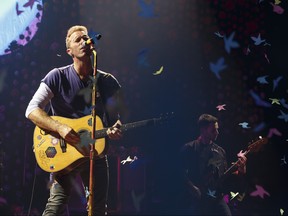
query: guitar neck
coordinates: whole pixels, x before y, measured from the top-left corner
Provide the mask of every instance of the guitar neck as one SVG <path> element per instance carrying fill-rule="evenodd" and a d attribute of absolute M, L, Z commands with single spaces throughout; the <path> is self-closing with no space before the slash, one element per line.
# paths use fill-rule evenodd
<path fill-rule="evenodd" d="M 224 175 L 225 175 L 231 171 L 237 164 L 240 160 L 239 158 L 238 160 L 229 167 L 224 173 Z M 245 157 L 250 151 L 249 148 L 244 154 Z"/>
<path fill-rule="evenodd" d="M 153 119 L 150 119 L 138 121 L 132 123 L 122 124 L 120 128 L 122 132 L 125 132 L 131 129 L 138 128 L 138 127 L 151 126 L 155 125 L 158 121 L 160 119 L 156 118 L 151 118 Z M 104 128 L 100 130 L 97 130 L 95 133 L 95 138 L 103 138 L 107 136 L 107 132 L 108 128 Z"/>

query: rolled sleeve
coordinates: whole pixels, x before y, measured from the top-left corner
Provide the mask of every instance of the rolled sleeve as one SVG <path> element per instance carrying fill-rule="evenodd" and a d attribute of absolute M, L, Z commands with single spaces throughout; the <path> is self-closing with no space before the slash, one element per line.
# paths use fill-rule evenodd
<path fill-rule="evenodd" d="M 54 95 L 50 88 L 43 82 L 41 82 L 39 87 L 33 96 L 26 109 L 25 116 L 27 119 L 29 115 L 29 114 L 35 110 L 36 108 L 45 109 L 46 105 L 48 104 L 50 100 Z"/>

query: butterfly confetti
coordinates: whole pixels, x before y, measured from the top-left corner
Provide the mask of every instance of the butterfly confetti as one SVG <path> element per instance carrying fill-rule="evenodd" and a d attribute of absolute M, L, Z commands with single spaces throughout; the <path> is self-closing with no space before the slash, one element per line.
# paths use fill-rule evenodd
<path fill-rule="evenodd" d="M 277 13 L 278 14 L 283 14 L 284 13 L 284 9 L 280 6 L 272 3 L 271 1 L 270 4 L 271 4 L 273 8 L 273 12 Z"/>
<path fill-rule="evenodd" d="M 147 3 L 143 0 L 138 0 L 138 3 L 141 9 L 141 13 L 140 11 L 139 16 L 146 18 L 151 18 L 156 16 L 154 12 L 155 2 L 156 1 L 152 1 L 149 3 Z"/>
<path fill-rule="evenodd" d="M 220 73 L 222 71 L 228 66 L 226 64 L 225 66 L 225 61 L 223 57 L 222 57 L 218 59 L 216 63 L 214 63 L 210 62 L 210 69 L 215 75 L 219 80 L 221 80 Z"/>
<path fill-rule="evenodd" d="M 277 88 L 280 81 L 283 77 L 284 76 L 281 76 L 277 77 L 277 78 L 273 80 L 273 90 L 274 92 L 276 88 Z"/>
<path fill-rule="evenodd" d="M 223 197 L 223 200 L 226 201 L 224 202 L 228 204 L 229 202 L 229 195 L 227 194 L 226 193 Z"/>
<path fill-rule="evenodd" d="M 88 187 L 86 185 L 85 190 L 85 195 L 87 199 L 90 195 L 90 193 Z"/>
<path fill-rule="evenodd" d="M 252 90 L 249 91 L 249 92 L 252 97 L 254 100 L 256 104 L 256 105 L 264 107 L 270 107 L 273 106 L 269 103 L 261 99 L 259 95 L 258 95 Z"/>
<path fill-rule="evenodd" d="M 271 138 L 273 135 L 282 136 L 282 133 L 276 128 L 271 128 L 270 127 L 269 132 L 267 136 L 269 138 Z"/>
<path fill-rule="evenodd" d="M 281 110 L 280 109 L 281 115 L 278 116 L 279 119 L 282 119 L 286 122 L 288 122 L 288 114 L 285 113 Z"/>
<path fill-rule="evenodd" d="M 234 192 L 230 192 L 231 197 L 230 200 L 231 201 L 232 200 L 239 195 L 239 192 L 235 193 Z"/>
<path fill-rule="evenodd" d="M 16 6 L 16 12 L 18 17 L 21 13 L 25 12 L 23 10 L 19 10 L 19 3 L 17 1 Z"/>
<path fill-rule="evenodd" d="M 267 196 L 271 196 L 270 195 L 262 186 L 258 185 L 256 185 L 256 191 L 251 192 L 250 195 L 251 196 L 257 197 L 258 196 L 262 198 L 263 200 L 265 195 Z"/>
<path fill-rule="evenodd" d="M 281 98 L 280 101 L 281 105 L 287 109 L 288 109 L 288 103 L 285 102 L 287 101 L 283 98 Z"/>
<path fill-rule="evenodd" d="M 265 41 L 264 46 L 271 46 L 271 44 L 266 42 Z"/>
<path fill-rule="evenodd" d="M 243 127 L 241 128 L 246 128 L 244 129 L 251 128 L 247 125 L 250 123 L 246 122 L 242 122 L 238 124 L 241 126 Z"/>
<path fill-rule="evenodd" d="M 225 36 L 223 35 L 218 31 L 218 32 L 213 33 L 220 38 L 223 38 Z"/>
<path fill-rule="evenodd" d="M 220 105 L 216 106 L 216 108 L 219 110 L 217 111 L 226 110 L 225 108 L 226 104 L 224 104 Z"/>
<path fill-rule="evenodd" d="M 257 82 L 259 82 L 261 84 L 268 84 L 268 81 L 265 79 L 269 76 L 267 75 L 263 76 L 261 76 L 257 78 Z"/>
<path fill-rule="evenodd" d="M 254 45 L 258 46 L 259 45 L 265 42 L 265 39 L 261 39 L 261 36 L 259 32 L 258 37 L 251 36 L 251 38 L 254 42 Z"/>
<path fill-rule="evenodd" d="M 254 127 L 253 131 L 255 132 L 259 132 L 265 128 L 266 127 L 266 123 L 264 122 L 262 122 L 260 123 Z"/>
<path fill-rule="evenodd" d="M 270 64 L 270 61 L 267 54 L 265 52 L 264 56 L 267 62 Z M 264 47 L 266 44 L 265 42 Z"/>
<path fill-rule="evenodd" d="M 281 3 L 281 0 L 275 0 L 274 4 L 275 3 L 277 5 Z"/>
<path fill-rule="evenodd" d="M 216 191 L 215 190 L 211 191 L 212 190 L 208 189 L 207 195 L 212 197 L 215 198 L 216 198 L 215 193 L 216 195 Z"/>
<path fill-rule="evenodd" d="M 271 104 L 275 104 L 280 105 L 280 100 L 276 98 L 269 98 L 270 101 L 271 99 Z"/>
<path fill-rule="evenodd" d="M 224 41 L 225 49 L 228 54 L 230 54 L 231 50 L 231 48 L 238 48 L 240 46 L 238 42 L 232 39 L 234 39 L 235 32 L 232 32 L 228 38 L 225 35 L 224 37 Z"/>
<path fill-rule="evenodd" d="M 158 75 L 162 73 L 164 68 L 162 65 L 159 70 L 152 74 L 154 75 Z"/>
<path fill-rule="evenodd" d="M 281 161 L 284 161 L 280 164 L 282 165 L 286 165 L 287 163 L 286 159 L 286 155 L 284 155 L 282 159 L 281 157 Z"/>
<path fill-rule="evenodd" d="M 129 155 L 126 159 L 121 161 L 121 164 L 125 165 L 123 164 L 127 163 L 131 163 L 130 164 L 136 160 L 138 159 L 136 155 L 135 157 L 134 155 L 133 160 Z"/>
<path fill-rule="evenodd" d="M 240 157 L 244 157 L 245 156 L 247 152 L 245 151 L 243 152 L 242 150 L 236 154 L 238 155 L 236 156 Z"/>

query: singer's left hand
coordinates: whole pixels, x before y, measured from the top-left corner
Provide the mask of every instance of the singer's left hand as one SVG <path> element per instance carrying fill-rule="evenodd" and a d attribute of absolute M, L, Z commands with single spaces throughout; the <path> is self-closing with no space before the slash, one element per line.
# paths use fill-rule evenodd
<path fill-rule="evenodd" d="M 122 124 L 120 120 L 117 120 L 115 124 L 112 127 L 108 128 L 107 133 L 108 137 L 113 140 L 117 140 L 121 138 L 122 136 L 122 132 L 120 128 Z"/>

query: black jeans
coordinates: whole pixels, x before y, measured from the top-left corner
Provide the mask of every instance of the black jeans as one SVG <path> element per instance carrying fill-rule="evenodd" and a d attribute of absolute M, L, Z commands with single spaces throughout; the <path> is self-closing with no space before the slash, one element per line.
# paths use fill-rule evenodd
<path fill-rule="evenodd" d="M 50 173 L 53 175 L 54 181 L 50 189 L 50 196 L 47 203 L 44 211 L 42 216 L 51 215 L 67 215 L 67 207 L 71 193 L 71 189 L 75 186 L 76 182 L 76 178 L 79 173 L 83 182 L 82 187 L 89 187 L 89 160 L 67 174 L 63 175 L 60 175 L 56 173 Z M 93 166 L 94 186 L 93 193 L 94 197 L 93 204 L 93 215 L 107 215 L 107 201 L 108 195 L 109 175 L 109 171 L 107 157 L 106 155 L 105 157 L 100 159 L 96 159 Z"/>

